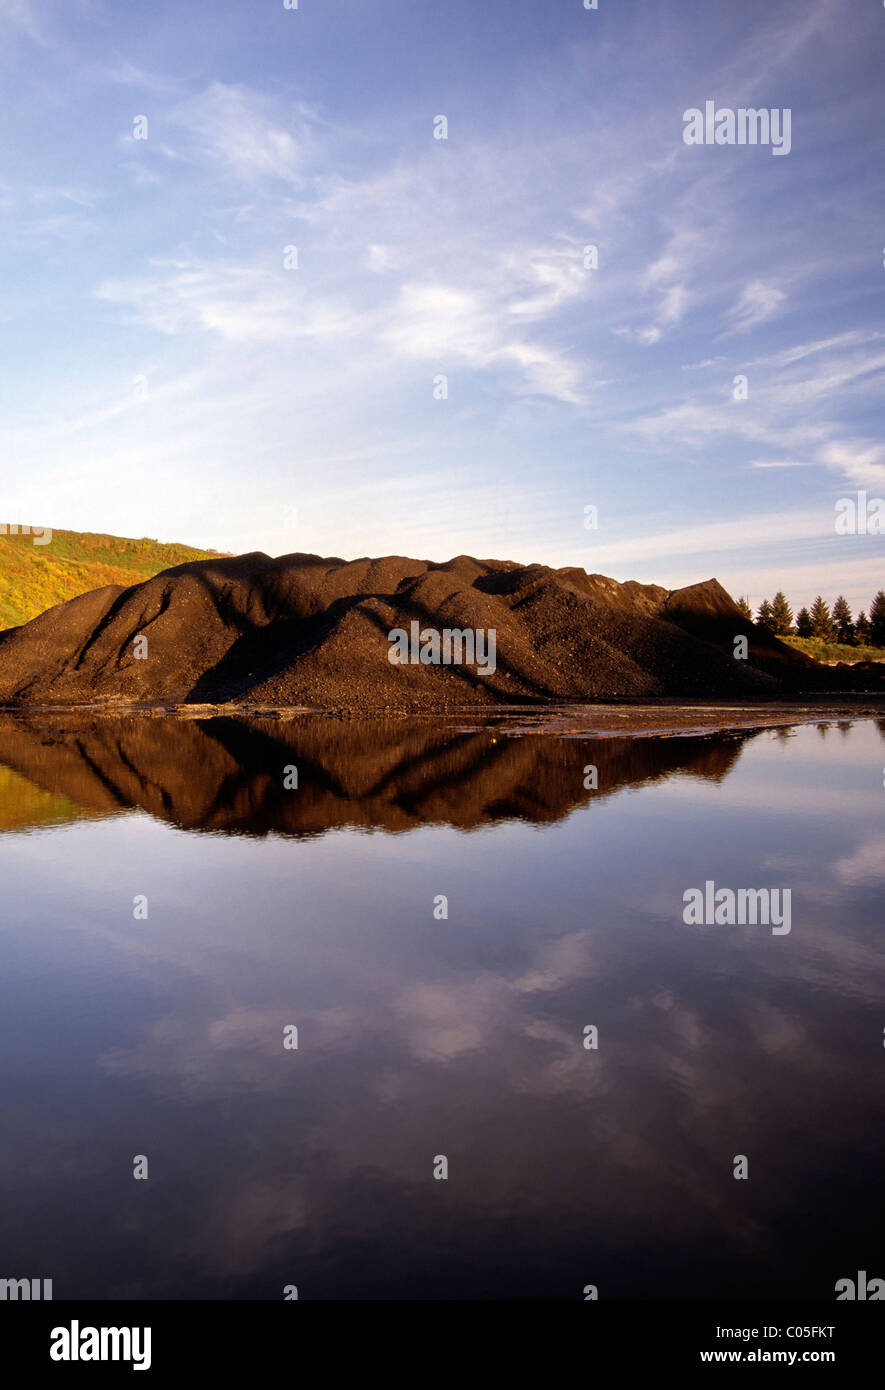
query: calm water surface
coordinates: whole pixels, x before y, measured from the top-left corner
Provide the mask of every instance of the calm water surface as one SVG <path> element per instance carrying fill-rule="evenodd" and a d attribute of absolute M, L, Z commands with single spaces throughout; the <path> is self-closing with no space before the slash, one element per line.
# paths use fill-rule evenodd
<path fill-rule="evenodd" d="M 0 718 L 0 872 L 3 888 L 0 1034 L 2 1081 L 0 1277 L 53 1277 L 55 1298 L 281 1298 L 288 1283 L 304 1298 L 578 1298 L 591 1282 L 601 1298 L 834 1297 L 834 1281 L 862 1269 L 885 1277 L 882 1174 L 885 1155 L 885 964 L 881 909 L 885 862 L 885 737 L 877 721 L 690 738 L 582 739 L 425 723 L 109 720 L 79 726 Z M 682 893 L 710 878 L 719 886 L 791 888 L 791 932 L 777 937 L 764 926 L 685 926 Z M 133 1180 L 133 1156 L 148 1156 L 149 1180 Z M 734 1181 L 734 1155 L 748 1156 L 749 1180 Z M 299 1050 L 283 1049 L 283 1028 L 297 1025 Z M 585 1025 L 598 1027 L 598 1050 L 583 1048 Z M 435 1156 L 448 1157 L 448 1180 L 433 1179 Z M 583 787 L 587 765 L 598 767 L 598 791 Z M 433 917 L 437 894 L 448 897 L 448 920 Z M 132 916 L 138 895 L 148 898 L 147 921 Z M 284 789 L 285 768 L 297 768 L 298 790 Z"/>

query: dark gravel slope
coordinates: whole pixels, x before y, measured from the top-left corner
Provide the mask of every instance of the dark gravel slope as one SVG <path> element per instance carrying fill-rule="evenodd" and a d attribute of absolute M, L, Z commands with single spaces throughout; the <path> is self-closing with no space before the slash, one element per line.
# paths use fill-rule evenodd
<path fill-rule="evenodd" d="M 260 703 L 338 708 L 431 708 L 523 701 L 759 696 L 820 685 L 821 669 L 744 620 L 732 600 L 714 579 L 676 591 L 563 569 L 460 557 L 440 564 L 394 556 L 348 562 L 299 553 L 275 559 L 257 553 L 181 564 L 131 588 L 106 587 L 59 605 L 19 628 L 0 634 L 0 704 Z M 482 676 L 475 665 L 391 665 L 388 634 L 415 621 L 424 629 L 480 629 L 496 633 L 496 670 Z M 734 637 L 748 635 L 749 660 L 734 659 Z"/>

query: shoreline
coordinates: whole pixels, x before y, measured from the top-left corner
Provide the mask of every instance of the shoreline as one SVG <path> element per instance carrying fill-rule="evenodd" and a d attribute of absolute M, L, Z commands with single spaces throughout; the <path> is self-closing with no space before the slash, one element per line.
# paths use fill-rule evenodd
<path fill-rule="evenodd" d="M 545 734 L 560 737 L 609 737 L 694 736 L 754 728 L 783 728 L 795 725 L 885 717 L 885 697 L 856 695 L 833 698 L 813 694 L 801 699 L 755 701 L 680 701 L 668 696 L 639 702 L 605 702 L 577 704 L 473 706 L 432 709 L 370 709 L 238 704 L 136 705 L 0 705 L 0 714 L 26 725 L 45 720 L 51 724 L 68 723 L 73 726 L 98 720 L 136 719 L 185 721 L 223 718 L 280 722 L 322 719 L 344 722 L 402 722 L 451 723 L 463 732 L 492 728 L 504 738 Z"/>

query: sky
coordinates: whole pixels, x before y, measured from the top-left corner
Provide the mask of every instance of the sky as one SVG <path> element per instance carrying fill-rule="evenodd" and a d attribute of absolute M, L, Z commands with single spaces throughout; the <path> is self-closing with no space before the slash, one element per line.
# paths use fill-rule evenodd
<path fill-rule="evenodd" d="M 885 582 L 882 536 L 835 532 L 838 499 L 884 496 L 885 254 L 885 7 L 870 0 L 777 0 L 716 7 L 707 0 L 597 0 L 446 0 L 211 0 L 0 0 L 0 335 L 0 510 L 9 522 L 177 541 L 229 551 L 306 552 L 350 558 L 393 553 L 442 561 L 458 554 L 565 566 L 674 587 L 714 577 L 755 604 L 781 587 L 795 605 L 844 592 L 856 612 Z M 790 146 L 685 143 L 686 110 L 789 109 Z"/>

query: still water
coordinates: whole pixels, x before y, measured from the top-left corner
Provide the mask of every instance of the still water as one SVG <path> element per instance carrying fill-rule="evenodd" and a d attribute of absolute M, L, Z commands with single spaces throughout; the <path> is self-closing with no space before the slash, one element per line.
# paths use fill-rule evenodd
<path fill-rule="evenodd" d="M 885 1156 L 885 964 L 881 908 L 885 863 L 885 726 L 871 721 L 693 737 L 587 738 L 508 732 L 506 724 L 134 719 L 76 724 L 0 717 L 0 879 L 2 883 L 0 1277 L 53 1278 L 55 1298 L 281 1298 L 288 1284 L 303 1298 L 580 1298 L 591 1283 L 602 1298 L 833 1298 L 837 1278 L 885 1274 L 883 1163 Z M 683 892 L 709 879 L 718 886 L 791 889 L 791 930 L 683 923 Z M 135 1156 L 148 1158 L 148 1180 L 133 1178 Z M 298 1050 L 282 1046 L 287 1025 L 297 1027 Z M 747 1180 L 734 1179 L 736 1155 L 747 1157 Z M 586 1026 L 598 1029 L 598 1047 L 584 1047 Z"/>

